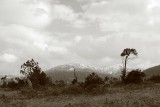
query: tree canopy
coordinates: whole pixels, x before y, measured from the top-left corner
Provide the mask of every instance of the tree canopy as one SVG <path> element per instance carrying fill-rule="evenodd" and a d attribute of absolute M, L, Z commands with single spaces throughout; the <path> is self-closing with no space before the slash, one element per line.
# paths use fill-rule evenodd
<path fill-rule="evenodd" d="M 49 79 L 46 75 L 41 69 L 38 64 L 38 62 L 37 62 L 32 59 L 30 60 L 29 60 L 21 65 L 21 68 L 20 73 L 26 76 L 25 77 L 25 78 L 30 80 L 31 81 L 34 88 L 38 87 L 40 85 L 45 85 L 49 80 Z"/>

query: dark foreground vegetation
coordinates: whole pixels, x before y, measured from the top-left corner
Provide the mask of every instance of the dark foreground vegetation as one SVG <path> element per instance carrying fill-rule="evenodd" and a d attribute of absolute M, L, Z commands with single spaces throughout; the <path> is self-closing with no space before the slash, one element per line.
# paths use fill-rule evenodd
<path fill-rule="evenodd" d="M 79 86 L 74 85 L 58 86 L 57 85 L 41 87 L 40 89 L 32 90 L 28 88 L 22 88 L 18 90 L 12 90 L 8 88 L 0 88 L 0 103 L 1 107 L 159 107 L 160 101 L 160 95 L 159 97 L 160 92 L 159 87 L 160 89 L 160 84 L 154 83 L 145 83 L 141 84 L 130 84 L 124 85 L 121 84 L 117 85 L 113 85 L 110 87 L 104 87 L 100 85 L 95 88 L 92 90 L 85 89 Z"/>
<path fill-rule="evenodd" d="M 7 81 L 7 76 L 0 78 L 4 82 L 0 88 L 0 107 L 159 107 L 160 103 L 160 75 L 154 75 L 149 78 L 145 78 L 145 74 L 139 69 L 132 70 L 128 73 L 126 73 L 127 62 L 129 59 L 130 54 L 136 55 L 138 54 L 135 49 L 126 48 L 120 56 L 125 57 L 124 64 L 124 69 L 122 69 L 121 81 L 117 78 L 105 76 L 107 77 L 102 78 L 95 73 L 92 73 L 87 76 L 83 82 L 80 81 L 79 82 L 74 68 L 74 74 L 73 74 L 75 78 L 71 81 L 56 80 L 54 84 L 49 77 L 42 71 L 37 62 L 32 59 L 28 61 L 21 65 L 21 69 L 20 72 L 23 76 L 23 78 L 17 77 L 11 81 Z"/>

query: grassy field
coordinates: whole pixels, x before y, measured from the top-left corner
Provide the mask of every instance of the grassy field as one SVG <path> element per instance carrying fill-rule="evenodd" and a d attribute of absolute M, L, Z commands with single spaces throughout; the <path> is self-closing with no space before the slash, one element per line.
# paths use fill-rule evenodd
<path fill-rule="evenodd" d="M 103 93 L 83 93 L 81 89 L 77 91 L 77 88 L 73 87 L 49 87 L 45 89 L 37 90 L 39 91 L 35 90 L 22 89 L 17 91 L 13 90 L 5 89 L 0 88 L 0 107 L 159 107 L 160 105 L 160 84 L 145 84 L 137 85 L 132 84 L 128 85 L 122 85 L 114 86 L 110 88 L 105 88 L 103 89 Z M 102 91 L 100 90 L 98 89 L 98 91 Z M 68 91 L 71 90 L 71 92 Z M 74 90 L 75 92 L 72 91 Z"/>

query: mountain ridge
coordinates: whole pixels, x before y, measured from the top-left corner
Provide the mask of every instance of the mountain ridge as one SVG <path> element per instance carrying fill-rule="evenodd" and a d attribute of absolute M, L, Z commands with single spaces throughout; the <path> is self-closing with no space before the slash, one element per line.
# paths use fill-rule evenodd
<path fill-rule="evenodd" d="M 120 70 L 120 66 L 115 67 L 117 68 L 111 68 L 113 67 L 107 68 L 109 69 L 105 68 L 99 69 L 95 67 L 86 65 L 84 64 L 79 64 L 75 63 L 77 64 L 66 64 L 57 66 L 50 69 L 45 72 L 45 73 L 53 79 L 52 81 L 54 82 L 54 81 L 63 79 L 65 81 L 72 81 L 74 78 L 74 74 L 73 67 L 75 70 L 75 72 L 77 76 L 79 81 L 84 81 L 86 77 L 90 74 L 94 72 L 95 73 L 101 77 L 104 78 L 105 76 L 112 77 L 110 76 L 115 77 L 119 77 L 120 73 L 121 73 Z M 115 70 L 113 72 L 109 72 L 110 70 L 114 70 L 113 69 Z M 115 73 L 116 75 L 116 76 L 114 75 Z"/>
<path fill-rule="evenodd" d="M 146 77 L 149 77 L 153 75 L 160 75 L 160 65 L 156 65 L 156 66 L 151 67 L 145 70 L 142 71 L 146 74 Z"/>

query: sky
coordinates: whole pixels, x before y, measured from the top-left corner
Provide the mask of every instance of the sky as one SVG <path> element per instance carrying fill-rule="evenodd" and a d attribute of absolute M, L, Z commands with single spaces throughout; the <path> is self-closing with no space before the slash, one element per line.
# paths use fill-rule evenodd
<path fill-rule="evenodd" d="M 19 74 L 20 67 L 23 63 L 32 58 L 39 63 L 39 64 L 43 71 L 59 65 L 71 63 L 78 63 L 96 67 L 98 68 L 105 67 L 114 66 L 122 64 L 121 52 L 126 48 L 135 48 L 138 53 L 138 57 L 128 62 L 128 66 L 138 67 L 144 69 L 152 66 L 159 65 L 160 61 L 160 0 L 0 0 L 0 74 Z"/>

